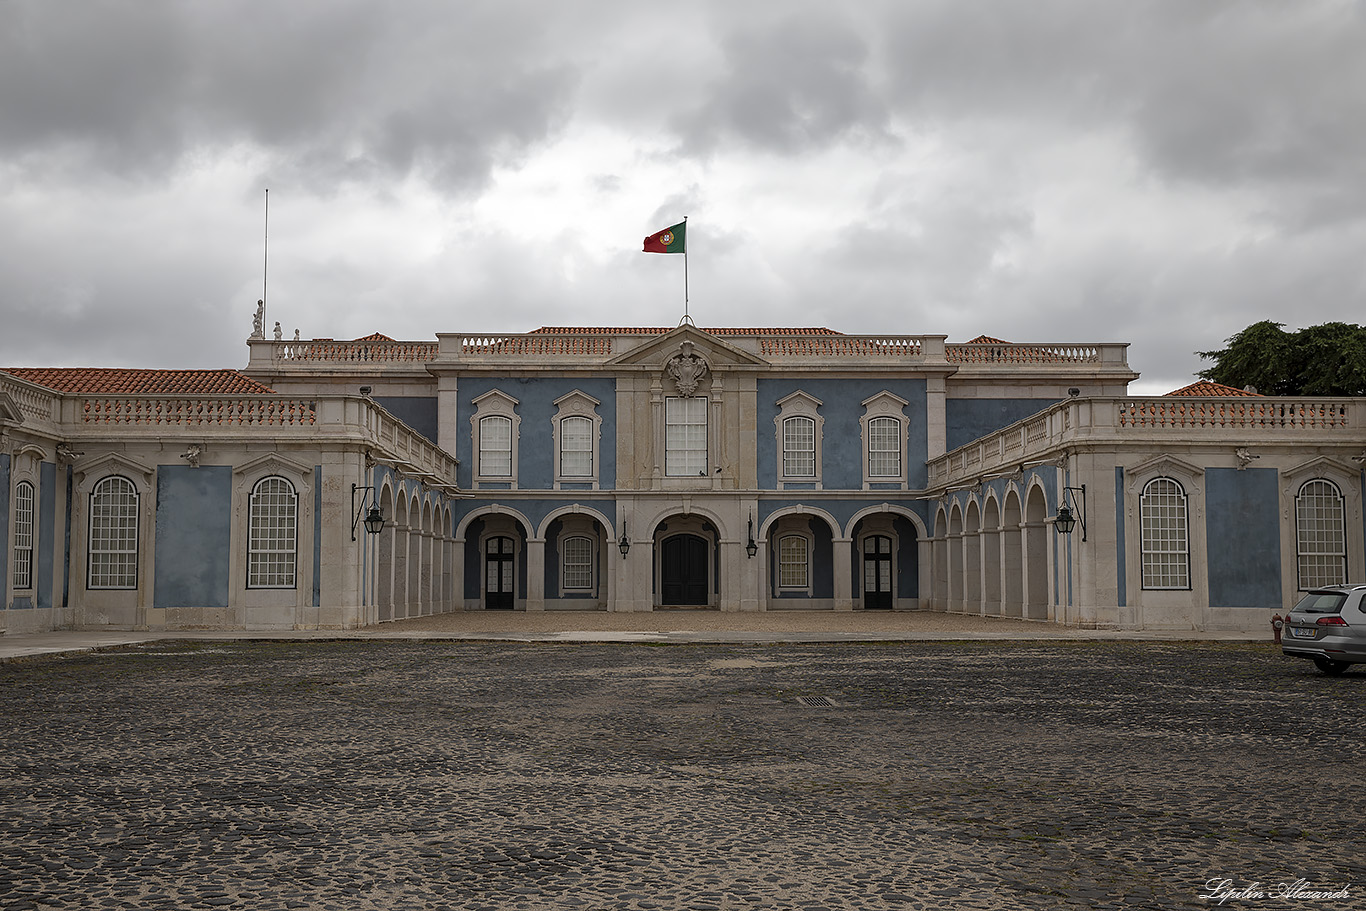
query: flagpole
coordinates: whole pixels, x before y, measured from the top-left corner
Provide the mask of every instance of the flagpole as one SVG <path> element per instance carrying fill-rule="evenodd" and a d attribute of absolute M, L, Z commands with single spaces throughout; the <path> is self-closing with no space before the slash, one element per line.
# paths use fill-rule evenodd
<path fill-rule="evenodd" d="M 689 315 L 688 265 L 687 216 L 685 214 L 684 223 L 684 249 L 685 275 L 685 318 Z"/>
<path fill-rule="evenodd" d="M 265 308 L 268 277 L 268 242 L 269 192 L 267 187 L 265 194 L 264 231 L 263 260 L 263 289 L 261 313 L 262 319 L 262 331 L 264 334 L 264 324 Z"/>

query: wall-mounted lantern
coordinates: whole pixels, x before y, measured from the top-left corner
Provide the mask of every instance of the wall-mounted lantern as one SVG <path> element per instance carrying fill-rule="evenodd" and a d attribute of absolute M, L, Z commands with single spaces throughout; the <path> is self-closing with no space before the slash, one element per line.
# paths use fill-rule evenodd
<path fill-rule="evenodd" d="M 756 555 L 758 547 L 754 537 L 752 512 L 748 521 L 748 538 L 746 548 L 747 557 L 752 558 Z"/>
<path fill-rule="evenodd" d="M 1071 534 L 1077 523 L 1081 525 L 1083 543 L 1087 540 L 1085 520 L 1086 488 L 1083 484 L 1081 487 L 1063 487 L 1064 501 L 1060 507 L 1053 523 L 1056 530 L 1063 534 Z M 1075 495 L 1079 493 L 1080 499 Z"/>
<path fill-rule="evenodd" d="M 626 557 L 629 551 L 631 544 L 626 531 L 626 523 L 623 519 L 622 528 L 622 533 L 618 543 L 619 550 L 622 556 Z"/>
<path fill-rule="evenodd" d="M 373 535 L 379 534 L 384 525 L 384 519 L 377 505 L 377 496 L 373 487 L 362 487 L 352 483 L 352 503 L 353 521 L 351 527 L 351 540 L 356 541 L 356 529 L 358 524 L 363 524 L 366 533 Z M 359 507 L 356 502 L 356 495 L 358 491 L 363 491 Z M 368 502 L 369 508 L 362 521 L 361 514 L 365 509 Z"/>

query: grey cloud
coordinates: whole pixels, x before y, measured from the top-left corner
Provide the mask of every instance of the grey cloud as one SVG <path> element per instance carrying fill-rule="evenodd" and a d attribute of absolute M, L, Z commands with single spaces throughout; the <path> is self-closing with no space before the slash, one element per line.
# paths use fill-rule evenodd
<path fill-rule="evenodd" d="M 868 75 L 870 59 L 867 41 L 847 24 L 826 17 L 804 15 L 741 30 L 720 40 L 724 61 L 722 71 L 706 85 L 702 102 L 673 119 L 686 153 L 704 155 L 726 142 L 735 142 L 778 154 L 790 155 L 821 148 L 846 138 L 884 140 L 889 138 L 889 113 Z"/>

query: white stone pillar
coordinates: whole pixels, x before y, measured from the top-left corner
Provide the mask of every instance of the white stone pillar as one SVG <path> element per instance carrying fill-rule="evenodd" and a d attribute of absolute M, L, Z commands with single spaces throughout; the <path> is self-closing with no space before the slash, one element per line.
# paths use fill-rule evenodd
<path fill-rule="evenodd" d="M 527 538 L 526 568 L 527 574 L 526 611 L 543 611 L 545 607 L 545 550 L 546 540 L 542 538 Z"/>
<path fill-rule="evenodd" d="M 853 539 L 840 537 L 832 540 L 834 600 L 834 608 L 838 611 L 852 611 L 855 607 L 858 599 L 854 591 L 854 584 L 852 560 Z"/>

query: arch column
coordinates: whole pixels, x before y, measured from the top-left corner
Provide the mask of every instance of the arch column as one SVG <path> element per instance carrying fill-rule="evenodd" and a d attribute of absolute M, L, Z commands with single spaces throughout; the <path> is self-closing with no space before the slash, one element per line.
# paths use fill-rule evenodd
<path fill-rule="evenodd" d="M 1023 589 L 1025 600 L 1023 616 L 1029 619 L 1048 619 L 1050 582 L 1047 535 L 1050 527 L 1042 522 L 1025 522 L 1022 526 L 1023 554 Z"/>
<path fill-rule="evenodd" d="M 850 538 L 832 538 L 834 605 L 836 611 L 853 611 L 859 599 L 854 590 L 853 568 L 854 556 L 853 550 L 854 540 Z"/>
<path fill-rule="evenodd" d="M 526 562 L 527 584 L 525 610 L 530 611 L 543 611 L 545 607 L 545 554 L 546 538 L 527 537 Z"/>
<path fill-rule="evenodd" d="M 1022 617 L 1024 613 L 1025 569 L 1024 550 L 1021 525 L 1017 523 L 1003 529 L 1001 536 L 1002 568 L 1002 594 L 1001 611 L 1003 616 L 1012 617 Z"/>

